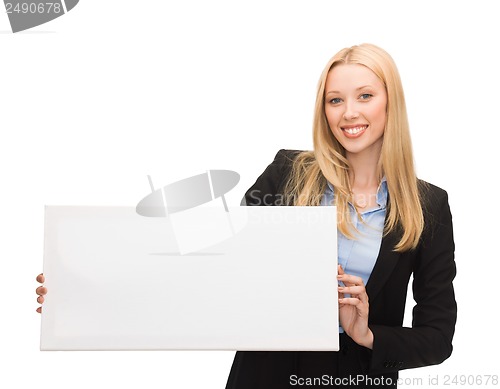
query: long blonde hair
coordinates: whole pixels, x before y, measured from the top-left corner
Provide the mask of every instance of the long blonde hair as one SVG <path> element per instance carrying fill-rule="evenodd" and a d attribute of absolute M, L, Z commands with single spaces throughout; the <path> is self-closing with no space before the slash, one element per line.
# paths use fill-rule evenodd
<path fill-rule="evenodd" d="M 328 181 L 332 184 L 335 190 L 335 203 L 338 215 L 338 228 L 347 237 L 354 238 L 355 230 L 350 215 L 349 202 L 354 203 L 350 187 L 349 175 L 350 167 L 345 155 L 345 150 L 332 134 L 325 115 L 325 84 L 329 71 L 338 64 L 359 64 L 365 66 L 375 73 L 384 84 L 387 94 L 386 123 L 378 169 L 381 178 L 386 177 L 389 196 L 387 214 L 384 235 L 399 228 L 403 234 L 393 250 L 401 252 L 416 248 L 424 227 L 424 220 L 413 159 L 413 155 L 404 95 L 399 73 L 393 60 L 387 52 L 372 44 L 363 44 L 343 49 L 330 59 L 322 73 L 319 81 L 314 114 L 313 131 L 314 151 L 303 152 L 295 158 L 290 177 L 285 187 L 285 192 L 293 205 L 319 205 Z"/>

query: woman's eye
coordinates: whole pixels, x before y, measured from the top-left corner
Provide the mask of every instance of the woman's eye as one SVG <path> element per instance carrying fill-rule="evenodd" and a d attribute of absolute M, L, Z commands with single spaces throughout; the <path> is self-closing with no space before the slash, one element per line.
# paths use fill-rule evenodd
<path fill-rule="evenodd" d="M 371 94 L 365 93 L 367 94 L 363 94 L 359 97 L 363 100 L 366 100 L 374 96 Z"/>
<path fill-rule="evenodd" d="M 334 98 L 330 100 L 330 103 L 334 104 L 338 104 L 341 103 L 342 100 L 339 98 Z"/>

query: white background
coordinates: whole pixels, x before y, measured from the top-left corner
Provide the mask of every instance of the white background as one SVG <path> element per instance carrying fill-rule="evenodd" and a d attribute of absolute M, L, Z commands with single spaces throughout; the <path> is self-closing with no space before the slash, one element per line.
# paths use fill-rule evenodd
<path fill-rule="evenodd" d="M 419 177 L 448 190 L 454 219 L 458 275 L 455 281 L 459 315 L 452 357 L 440 366 L 401 372 L 401 377 L 423 379 L 423 388 L 431 375 L 444 384 L 445 376 L 499 374 L 498 364 L 494 359 L 499 344 L 494 316 L 498 310 L 497 289 L 499 266 L 495 213 L 498 201 L 497 169 L 499 81 L 496 1 L 425 1 L 312 1 L 182 1 L 83 0 L 67 15 L 24 33 L 11 34 L 6 14 L 0 13 L 0 78 L 1 258 L 2 292 L 0 344 L 1 360 L 0 388 L 36 387 L 41 388 L 138 388 L 223 388 L 232 362 L 233 352 L 39 352 L 39 317 L 35 310 L 35 277 L 42 269 L 44 204 L 101 205 L 134 205 L 150 190 L 145 174 L 151 174 L 157 186 L 210 169 L 231 169 L 240 172 L 242 180 L 227 198 L 233 206 L 281 148 L 310 149 L 312 113 L 317 80 L 327 60 L 341 48 L 363 42 L 375 43 L 391 53 L 399 67 L 405 89 Z M 123 285 L 123 299 L 134 292 L 134 285 Z"/>

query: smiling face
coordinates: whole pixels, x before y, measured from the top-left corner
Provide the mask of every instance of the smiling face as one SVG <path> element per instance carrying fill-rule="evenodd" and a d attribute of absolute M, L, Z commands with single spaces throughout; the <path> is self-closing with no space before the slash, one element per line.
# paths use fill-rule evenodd
<path fill-rule="evenodd" d="M 348 159 L 352 154 L 373 153 L 380 155 L 386 121 L 387 93 L 381 80 L 368 68 L 362 65 L 354 64 L 341 64 L 333 67 L 328 74 L 325 86 L 325 113 L 330 129 L 337 140 L 344 148 Z"/>

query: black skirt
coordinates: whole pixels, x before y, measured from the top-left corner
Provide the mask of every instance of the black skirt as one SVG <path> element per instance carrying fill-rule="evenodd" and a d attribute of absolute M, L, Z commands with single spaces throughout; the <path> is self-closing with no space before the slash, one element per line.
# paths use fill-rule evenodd
<path fill-rule="evenodd" d="M 313 352 L 309 351 L 237 351 L 227 382 L 226 389 L 285 389 L 302 387 L 345 388 L 396 388 L 398 377 L 397 373 L 374 375 L 369 374 L 370 355 L 371 351 L 356 344 L 346 334 L 340 334 L 340 351 L 336 352 L 328 351 Z"/>

